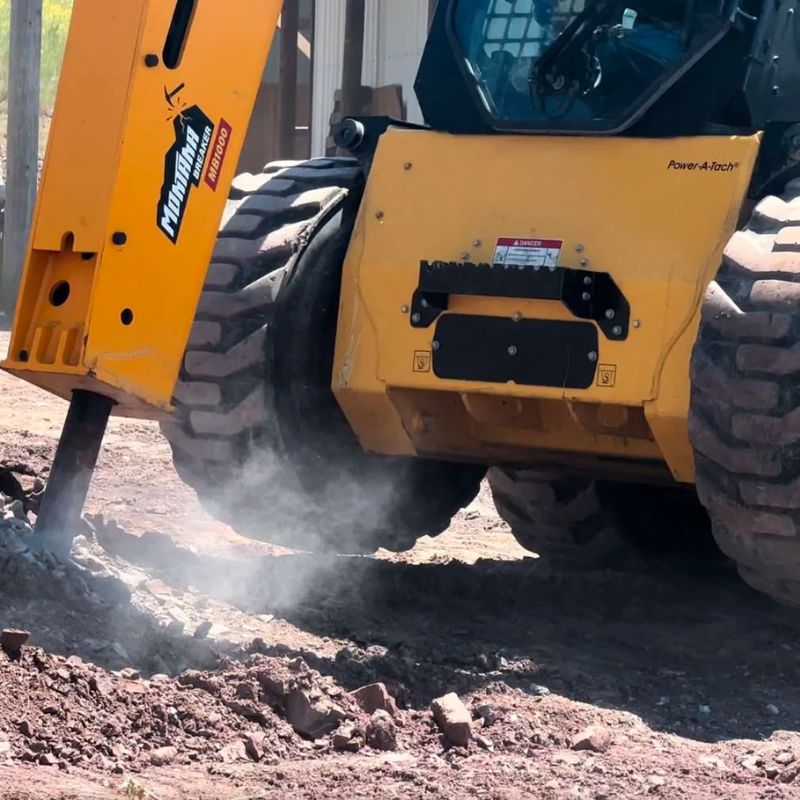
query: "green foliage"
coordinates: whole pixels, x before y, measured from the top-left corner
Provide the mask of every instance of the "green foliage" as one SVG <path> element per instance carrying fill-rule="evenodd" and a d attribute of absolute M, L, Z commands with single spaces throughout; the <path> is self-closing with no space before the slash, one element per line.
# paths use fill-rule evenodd
<path fill-rule="evenodd" d="M 43 0 L 41 103 L 44 111 L 52 110 L 58 85 L 58 81 L 69 25 L 73 0 Z M 8 92 L 8 60 L 11 0 L 0 0 L 0 103 L 5 103 Z"/>

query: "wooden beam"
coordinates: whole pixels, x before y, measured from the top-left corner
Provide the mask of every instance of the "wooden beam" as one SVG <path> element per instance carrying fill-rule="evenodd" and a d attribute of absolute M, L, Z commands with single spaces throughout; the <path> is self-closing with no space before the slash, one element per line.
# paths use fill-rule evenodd
<path fill-rule="evenodd" d="M 362 87 L 364 48 L 365 24 L 365 0 L 347 0 L 346 12 L 341 103 L 342 116 L 362 113 Z"/>
<path fill-rule="evenodd" d="M 295 158 L 297 110 L 299 30 L 300 13 L 299 0 L 284 0 L 281 18 L 280 43 L 280 98 L 279 129 L 281 158 L 286 159 Z"/>
<path fill-rule="evenodd" d="M 42 0 L 12 0 L 10 30 L 7 150 L 7 179 L 2 273 L 0 277 L 0 307 L 7 313 L 14 310 L 28 244 L 37 189 L 38 173 L 42 17 Z"/>

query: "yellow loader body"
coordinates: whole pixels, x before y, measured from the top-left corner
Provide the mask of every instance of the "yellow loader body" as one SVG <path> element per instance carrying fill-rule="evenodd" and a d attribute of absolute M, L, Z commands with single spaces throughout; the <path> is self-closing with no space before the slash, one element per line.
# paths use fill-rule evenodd
<path fill-rule="evenodd" d="M 690 354 L 697 335 L 702 297 L 718 269 L 725 244 L 734 231 L 759 148 L 759 137 L 699 137 L 655 140 L 569 137 L 461 136 L 394 129 L 381 137 L 345 265 L 333 383 L 335 395 L 365 450 L 390 454 L 518 463 L 591 461 L 593 468 L 665 471 L 682 483 L 693 480 L 693 460 L 687 429 Z M 518 271 L 552 273 L 554 266 L 585 277 L 608 271 L 631 307 L 624 339 L 604 334 L 597 322 L 578 319 L 562 301 L 503 296 Z M 422 262 L 441 262 L 453 282 L 446 307 L 427 328 L 413 325 L 414 297 L 420 286 Z M 459 285 L 472 286 L 471 273 L 486 287 L 495 281 L 496 297 L 459 295 Z M 506 378 L 532 371 L 538 362 L 549 385 L 536 385 L 537 374 L 527 376 L 525 385 Z M 597 346 L 589 338 L 573 337 L 574 325 L 595 327 Z M 581 387 L 567 386 L 570 371 L 578 370 Z"/>

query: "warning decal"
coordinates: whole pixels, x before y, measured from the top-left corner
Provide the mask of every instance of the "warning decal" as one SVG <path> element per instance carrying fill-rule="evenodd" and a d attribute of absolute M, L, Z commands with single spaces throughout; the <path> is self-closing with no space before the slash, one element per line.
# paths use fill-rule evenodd
<path fill-rule="evenodd" d="M 431 372 L 432 358 L 432 353 L 429 351 L 415 351 L 414 358 L 414 364 L 413 371 L 416 373 L 427 373 Z"/>
<path fill-rule="evenodd" d="M 613 388 L 616 386 L 617 376 L 617 365 L 607 365 L 601 364 L 598 369 L 597 384 L 598 386 L 606 388 Z"/>
<path fill-rule="evenodd" d="M 493 264 L 521 267 L 532 267 L 537 268 L 544 267 L 555 268 L 558 264 L 563 246 L 563 240 L 551 239 L 532 239 L 503 237 L 498 240 L 493 260 Z"/>

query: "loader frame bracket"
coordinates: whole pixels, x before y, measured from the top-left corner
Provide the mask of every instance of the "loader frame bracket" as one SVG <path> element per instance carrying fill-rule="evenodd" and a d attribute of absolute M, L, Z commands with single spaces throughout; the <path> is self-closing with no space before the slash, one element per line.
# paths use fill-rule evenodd
<path fill-rule="evenodd" d="M 422 261 L 418 287 L 412 298 L 410 320 L 413 328 L 428 328 L 448 309 L 450 295 L 480 296 L 561 301 L 577 319 L 594 320 L 609 340 L 624 341 L 629 335 L 630 305 L 610 275 L 606 273 L 558 267 L 554 268 L 514 267 L 487 263 L 477 264 L 466 262 Z"/>

